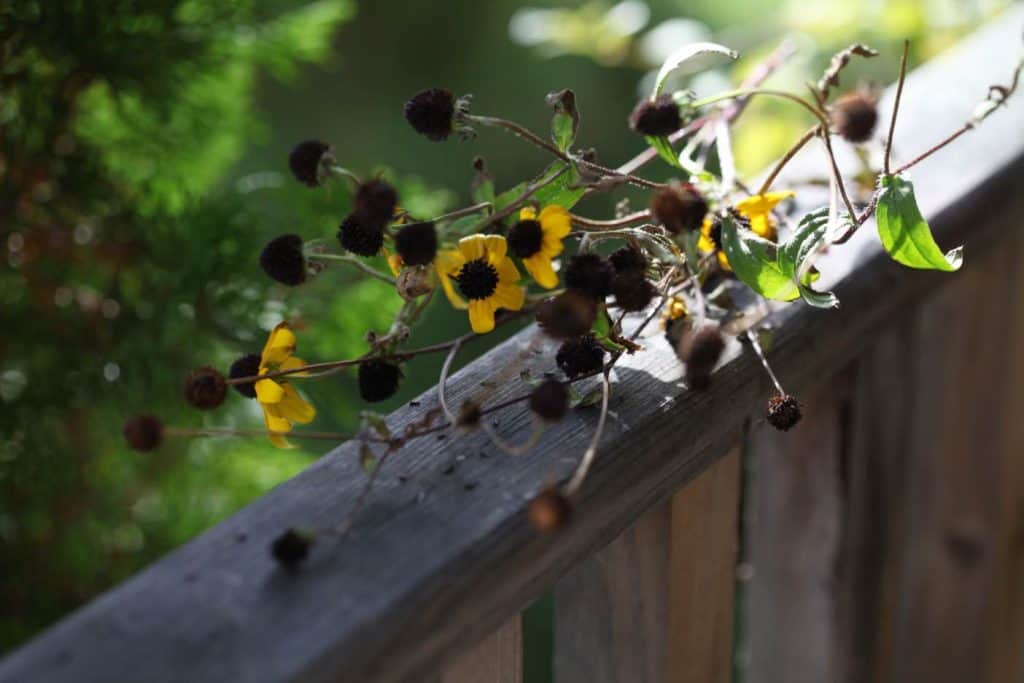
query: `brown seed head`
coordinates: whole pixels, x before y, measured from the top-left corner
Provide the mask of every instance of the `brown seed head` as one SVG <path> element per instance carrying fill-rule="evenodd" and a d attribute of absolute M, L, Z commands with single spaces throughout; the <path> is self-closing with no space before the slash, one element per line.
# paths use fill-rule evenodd
<path fill-rule="evenodd" d="M 693 389 L 705 389 L 710 383 L 710 376 L 725 347 L 725 340 L 717 326 L 706 326 L 690 334 L 684 335 L 677 349 L 678 356 L 686 366 L 686 381 Z"/>
<path fill-rule="evenodd" d="M 796 425 L 802 419 L 802 413 L 798 401 L 792 396 L 787 394 L 773 397 L 769 399 L 766 419 L 772 426 L 781 431 L 787 431 Z"/>
<path fill-rule="evenodd" d="M 123 434 L 130 447 L 139 452 L 149 452 L 155 450 L 163 440 L 164 430 L 162 421 L 154 415 L 143 414 L 135 416 L 127 420 L 123 426 Z"/>
<path fill-rule="evenodd" d="M 871 93 L 860 90 L 845 94 L 837 99 L 833 106 L 831 114 L 832 125 L 836 132 L 849 142 L 856 144 L 864 143 L 870 139 L 874 131 L 878 121 L 877 101 Z"/>
<path fill-rule="evenodd" d="M 217 370 L 209 366 L 205 366 L 192 371 L 188 374 L 184 383 L 183 392 L 186 401 L 192 406 L 201 410 L 208 410 L 218 407 L 224 400 L 227 390 L 227 386 L 224 376 Z"/>
<path fill-rule="evenodd" d="M 696 188 L 690 183 L 672 183 L 667 187 L 658 191 L 652 196 L 650 210 L 654 218 L 666 228 L 672 235 L 696 230 L 700 228 L 708 211 L 708 205 L 706 201 Z"/>
<path fill-rule="evenodd" d="M 571 501 L 565 496 L 554 488 L 549 488 L 540 492 L 529 504 L 527 511 L 529 520 L 534 529 L 541 533 L 549 533 L 563 528 L 571 520 L 573 509 Z"/>

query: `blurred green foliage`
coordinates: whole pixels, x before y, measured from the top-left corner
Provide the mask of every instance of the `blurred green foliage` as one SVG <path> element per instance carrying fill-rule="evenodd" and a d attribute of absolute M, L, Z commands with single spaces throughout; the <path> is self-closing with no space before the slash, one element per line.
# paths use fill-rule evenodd
<path fill-rule="evenodd" d="M 205 363 L 225 368 L 236 355 L 261 348 L 265 331 L 286 316 L 299 332 L 299 355 L 315 361 L 361 354 L 366 329 L 385 330 L 400 302 L 386 286 L 338 267 L 296 291 L 268 283 L 255 262 L 264 241 L 283 232 L 330 239 L 349 202 L 341 184 L 313 192 L 286 176 L 284 158 L 294 141 L 312 136 L 332 141 L 341 164 L 365 175 L 381 171 L 398 184 L 404 205 L 425 216 L 467 199 L 472 157 L 485 154 L 500 191 L 537 172 L 548 160 L 503 133 L 484 130 L 476 144 L 432 144 L 407 130 L 399 114 L 408 95 L 435 84 L 476 95 L 475 111 L 504 115 L 543 133 L 549 124 L 545 93 L 571 86 L 583 115 L 578 144 L 598 147 L 601 160 L 613 165 L 637 153 L 642 145 L 624 126 L 644 79 L 669 49 L 688 39 L 712 39 L 742 51 L 741 60 L 680 84 L 704 91 L 737 82 L 786 36 L 800 51 L 773 77 L 772 86 L 797 90 L 819 75 L 833 52 L 856 40 L 883 50 L 882 58 L 855 62 L 843 77 L 844 89 L 863 79 L 883 84 L 895 78 L 899 42 L 912 38 L 914 62 L 934 54 L 1005 3 L 902 0 L 884 3 L 784 0 L 653 0 L 649 3 L 548 2 L 540 13 L 516 0 L 434 3 L 403 0 L 358 3 L 351 0 L 139 0 L 0 1 L 0 246 L 5 261 L 0 273 L 0 402 L 0 650 L 10 647 L 301 469 L 324 445 L 280 452 L 261 440 L 212 439 L 169 444 L 155 454 L 140 457 L 121 445 L 120 422 L 141 407 L 181 426 L 261 426 L 257 406 L 232 394 L 226 406 L 207 416 L 185 409 L 179 382 L 188 369 Z M 761 98 L 744 114 L 733 138 L 741 169 L 753 171 L 784 149 L 808 124 L 797 109 Z M 309 387 L 321 430 L 352 428 L 360 410 L 351 373 Z M 425 345 L 467 330 L 465 317 L 436 302 L 416 338 Z M 386 410 L 435 381 L 439 359 L 425 358 L 409 364 L 404 392 L 379 409 Z M 613 200 L 599 197 L 580 204 L 582 213 L 608 211 Z M 651 165 L 652 176 L 668 177 L 672 169 Z M 643 195 L 626 189 L 619 195 L 644 203 Z"/>

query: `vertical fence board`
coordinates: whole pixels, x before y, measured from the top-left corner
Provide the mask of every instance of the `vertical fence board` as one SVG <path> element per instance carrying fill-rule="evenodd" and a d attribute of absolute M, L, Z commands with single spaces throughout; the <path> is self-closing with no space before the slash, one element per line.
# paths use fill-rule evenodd
<path fill-rule="evenodd" d="M 833 680 L 835 569 L 839 544 L 841 511 L 840 480 L 845 424 L 845 407 L 849 384 L 847 375 L 840 375 L 822 385 L 813 395 L 804 396 L 805 418 L 790 432 L 780 433 L 764 423 L 753 427 L 748 441 L 753 475 L 751 511 L 745 535 L 749 544 L 749 555 L 753 573 L 746 598 L 746 641 L 742 649 L 745 680 L 754 683 L 819 683 Z"/>
<path fill-rule="evenodd" d="M 732 673 L 735 577 L 738 542 L 741 454 L 738 448 L 725 456 L 672 500 L 672 527 L 670 596 L 670 674 L 668 680 L 672 683 L 729 683 Z"/>
<path fill-rule="evenodd" d="M 1022 598 L 1024 483 L 1024 362 L 1020 359 L 1024 337 L 1024 254 L 1019 227 L 1006 223 L 998 248 L 974 252 L 964 271 L 897 329 L 887 333 L 860 363 L 851 456 L 853 466 L 848 553 L 850 581 L 844 592 L 844 626 L 850 646 L 846 654 L 847 680 L 888 682 L 926 680 L 936 683 L 970 680 L 998 682 L 1020 680 L 1024 621 Z"/>
<path fill-rule="evenodd" d="M 576 567 L 556 585 L 555 676 L 557 683 L 653 683 L 701 681 L 713 683 L 728 681 L 731 663 L 734 577 L 737 531 L 739 454 L 733 451 L 685 487 L 669 502 L 650 511 L 609 545 Z"/>
<path fill-rule="evenodd" d="M 461 655 L 448 665 L 441 677 L 441 683 L 522 683 L 522 641 L 521 618 L 518 614 L 472 650 Z"/>

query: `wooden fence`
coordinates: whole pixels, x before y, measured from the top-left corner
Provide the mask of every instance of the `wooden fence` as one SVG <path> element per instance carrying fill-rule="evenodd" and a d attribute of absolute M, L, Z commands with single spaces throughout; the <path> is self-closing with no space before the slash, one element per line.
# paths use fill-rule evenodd
<path fill-rule="evenodd" d="M 597 411 L 579 410 L 553 428 L 528 457 L 502 456 L 478 433 L 413 441 L 389 462 L 356 528 L 346 538 L 322 541 L 297 575 L 278 570 L 266 552 L 270 540 L 287 526 L 330 526 L 349 508 L 364 480 L 354 445 L 343 445 L 297 477 L 61 622 L 0 662 L 0 682 L 441 681 L 445 683 L 513 683 L 522 680 L 521 609 L 553 586 L 555 607 L 554 669 L 557 683 L 749 682 L 1006 682 L 1024 680 L 1024 144 L 1024 103 L 1019 99 L 915 170 L 919 200 L 944 248 L 965 242 L 966 266 L 953 276 L 907 270 L 889 261 L 869 228 L 821 266 L 843 307 L 833 312 L 792 304 L 773 312 L 774 342 L 768 355 L 786 387 L 807 405 L 805 422 L 787 434 L 760 425 L 769 386 L 751 350 L 734 342 L 707 393 L 684 391 L 679 362 L 658 333 L 644 339 L 647 349 L 617 366 L 609 424 L 571 525 L 559 534 L 537 535 L 525 520 L 524 505 L 545 485 L 568 477 L 592 434 Z M 907 81 L 895 156 L 907 160 L 962 124 L 991 84 L 1004 82 L 1019 55 L 1024 12 L 1019 5 L 954 49 L 914 72 Z M 495 402 L 522 390 L 512 382 L 488 385 L 491 369 L 518 352 L 537 334 L 528 328 L 450 379 L 454 403 L 485 388 Z M 524 439 L 529 418 L 511 409 L 493 415 L 496 430 L 508 439 Z M 437 404 L 435 391 L 389 418 L 398 429 Z"/>

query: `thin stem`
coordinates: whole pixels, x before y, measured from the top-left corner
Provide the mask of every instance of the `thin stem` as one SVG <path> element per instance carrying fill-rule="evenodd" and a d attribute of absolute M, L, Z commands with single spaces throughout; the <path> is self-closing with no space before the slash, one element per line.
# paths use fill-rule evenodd
<path fill-rule="evenodd" d="M 587 218 L 574 214 L 570 214 L 572 223 L 580 227 L 592 229 L 598 229 L 615 228 L 627 225 L 633 223 L 645 221 L 651 219 L 651 214 L 649 210 L 643 210 L 612 220 L 596 220 Z"/>
<path fill-rule="evenodd" d="M 891 175 L 890 170 L 890 164 L 892 144 L 894 136 L 894 132 L 906 73 L 906 64 L 909 47 L 909 40 L 905 40 L 902 53 L 899 72 L 899 77 L 886 145 L 884 159 L 884 172 L 886 176 Z"/>
<path fill-rule="evenodd" d="M 308 254 L 309 259 L 336 261 L 348 263 L 365 273 L 377 279 L 388 283 L 392 285 L 396 284 L 395 278 L 372 267 L 355 257 L 345 254 L 317 253 Z"/>
<path fill-rule="evenodd" d="M 752 347 L 779 394 L 780 395 L 787 395 L 778 379 L 768 363 L 762 348 L 756 334 L 753 330 L 747 330 L 746 335 L 750 342 Z"/>
<path fill-rule="evenodd" d="M 461 346 L 461 342 L 452 345 L 452 346 L 443 364 L 438 381 L 438 397 L 441 408 L 450 424 L 454 426 L 457 422 L 457 418 L 449 408 L 446 397 L 446 383 L 453 362 Z"/>
<path fill-rule="evenodd" d="M 563 489 L 563 494 L 570 497 L 579 489 L 586 477 L 595 458 L 600 440 L 603 433 L 607 417 L 610 392 L 610 383 L 607 369 L 602 374 L 602 394 L 601 409 L 597 425 L 589 445 L 582 458 L 573 476 Z"/>
<path fill-rule="evenodd" d="M 223 428 L 165 428 L 164 435 L 174 437 L 187 437 L 191 438 L 200 437 L 243 436 L 259 436 L 263 437 L 276 436 L 302 438 L 320 440 L 342 441 L 352 438 L 354 435 L 348 433 L 328 432 L 279 432 L 267 430 Z"/>
<path fill-rule="evenodd" d="M 362 184 L 361 179 L 353 172 L 337 165 L 331 166 L 331 172 L 336 175 L 340 175 L 353 182 L 357 187 Z"/>
<path fill-rule="evenodd" d="M 828 123 L 823 114 L 813 105 L 801 97 L 788 92 L 770 89 L 756 88 L 748 88 L 731 91 L 695 101 L 692 106 L 697 107 L 706 106 L 720 101 L 742 97 L 752 97 L 758 95 L 763 95 L 776 97 L 789 100 L 803 107 L 819 120 L 823 127 L 828 128 Z"/>
<path fill-rule="evenodd" d="M 856 217 L 857 213 L 849 197 L 833 151 L 828 130 L 827 128 L 820 132 L 830 163 L 830 169 L 851 219 Z"/>
<path fill-rule="evenodd" d="M 814 126 L 801 136 L 778 162 L 762 183 L 757 193 L 759 195 L 764 195 L 769 189 L 779 174 L 783 169 L 796 155 L 820 130 L 819 126 Z"/>
<path fill-rule="evenodd" d="M 491 202 L 481 202 L 474 205 L 443 214 L 434 218 L 432 222 L 438 222 L 455 219 L 474 214 L 489 209 L 493 206 Z"/>
<path fill-rule="evenodd" d="M 956 131 L 912 160 L 904 164 L 891 174 L 897 176 L 945 147 L 957 139 L 962 135 L 971 130 L 975 127 L 973 123 L 969 122 Z"/>

